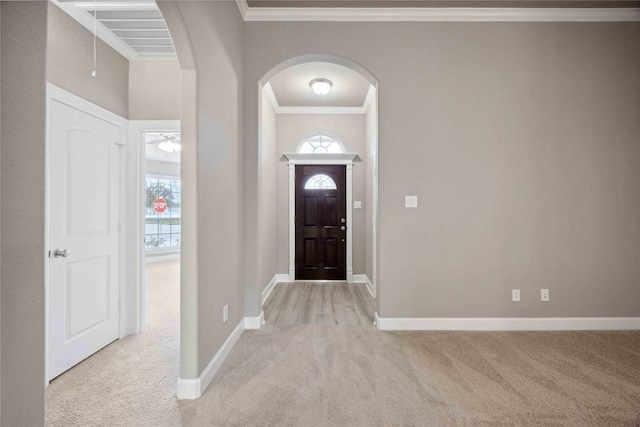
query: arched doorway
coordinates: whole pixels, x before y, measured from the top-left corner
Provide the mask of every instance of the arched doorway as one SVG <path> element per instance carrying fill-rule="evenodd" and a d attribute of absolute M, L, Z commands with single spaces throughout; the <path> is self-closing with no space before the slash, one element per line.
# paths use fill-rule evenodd
<path fill-rule="evenodd" d="M 258 282 L 263 284 L 257 293 L 245 292 L 245 298 L 264 302 L 277 282 L 296 280 L 295 193 L 294 189 L 296 164 L 344 164 L 353 182 L 347 179 L 347 188 L 355 184 L 346 202 L 345 236 L 351 251 L 347 250 L 349 260 L 345 279 L 349 282 L 365 282 L 372 296 L 377 295 L 377 164 L 378 160 L 377 113 L 377 80 L 359 64 L 345 58 L 322 54 L 311 54 L 290 59 L 273 68 L 259 82 L 258 193 Z M 309 139 L 321 135 L 332 136 L 341 143 L 341 152 L 313 154 L 301 148 Z M 309 87 L 310 80 L 328 75 L 333 84 L 331 90 L 337 93 L 331 101 L 314 102 Z M 353 84 L 347 87 L 340 81 L 340 72 L 353 77 Z M 351 131 L 347 122 L 357 122 L 361 129 L 360 136 Z M 277 270 L 270 281 L 269 263 L 275 263 Z M 268 253 L 268 248 L 275 243 L 275 255 Z M 293 90 L 288 92 L 282 90 L 285 84 Z M 295 88 L 302 93 L 296 99 Z M 275 190 L 268 187 L 275 180 Z M 355 234 L 347 239 L 346 232 Z M 358 96 L 355 87 L 362 88 Z M 274 197 L 276 201 L 275 207 L 271 202 Z"/>

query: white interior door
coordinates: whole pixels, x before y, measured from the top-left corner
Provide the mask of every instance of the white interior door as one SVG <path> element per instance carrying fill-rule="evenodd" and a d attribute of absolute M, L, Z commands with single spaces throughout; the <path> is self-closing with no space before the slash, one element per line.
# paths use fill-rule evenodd
<path fill-rule="evenodd" d="M 53 99 L 51 103 L 50 133 L 50 267 L 49 290 L 49 379 L 54 378 L 119 337 L 119 221 L 120 127 Z"/>

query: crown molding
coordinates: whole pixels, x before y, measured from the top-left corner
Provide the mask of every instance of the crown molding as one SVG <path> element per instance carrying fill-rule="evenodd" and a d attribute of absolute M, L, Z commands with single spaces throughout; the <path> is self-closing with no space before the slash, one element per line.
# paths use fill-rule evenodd
<path fill-rule="evenodd" d="M 280 107 L 279 103 L 270 83 L 266 83 L 263 88 L 263 92 L 267 99 L 270 103 L 276 113 L 278 112 L 281 107 Z"/>
<path fill-rule="evenodd" d="M 276 111 L 277 114 L 366 114 L 366 110 L 361 107 L 305 107 L 296 106 L 292 107 L 279 107 Z"/>
<path fill-rule="evenodd" d="M 244 21 L 247 21 L 247 16 L 249 9 L 248 4 L 246 0 L 236 0 L 237 5 L 242 16 Z"/>
<path fill-rule="evenodd" d="M 284 153 L 283 155 L 288 159 L 290 165 L 329 164 L 343 165 L 353 164 L 358 154 L 356 153 Z M 350 207 L 350 204 L 346 205 Z"/>
<path fill-rule="evenodd" d="M 363 103 L 362 110 L 363 108 L 365 114 L 369 109 L 372 103 L 375 98 L 376 92 L 376 88 L 372 85 L 370 85 L 367 94 Z"/>
<path fill-rule="evenodd" d="M 385 21 L 430 22 L 636 22 L 640 21 L 640 8 L 276 8 L 248 7 L 247 0 L 236 0 L 244 21 L 321 21 L 325 22 L 356 21 L 366 22 Z"/>
<path fill-rule="evenodd" d="M 270 103 L 276 114 L 366 114 L 367 111 L 375 94 L 375 89 L 372 90 L 373 86 L 371 86 L 364 103 L 362 107 L 339 107 L 297 106 L 280 106 L 276 96 L 269 82 L 263 86 L 263 94 Z"/>

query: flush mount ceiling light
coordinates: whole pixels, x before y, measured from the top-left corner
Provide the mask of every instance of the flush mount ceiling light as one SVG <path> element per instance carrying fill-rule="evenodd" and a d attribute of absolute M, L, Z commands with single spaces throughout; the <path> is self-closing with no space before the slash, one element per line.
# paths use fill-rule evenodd
<path fill-rule="evenodd" d="M 316 94 L 321 95 L 325 95 L 329 92 L 332 87 L 332 83 L 329 79 L 318 78 L 311 81 L 309 85 Z"/>

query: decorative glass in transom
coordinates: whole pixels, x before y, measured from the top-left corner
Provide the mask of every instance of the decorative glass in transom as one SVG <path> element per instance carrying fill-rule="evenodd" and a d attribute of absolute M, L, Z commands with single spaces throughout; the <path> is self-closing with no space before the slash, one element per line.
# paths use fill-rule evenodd
<path fill-rule="evenodd" d="M 326 175 L 322 174 L 318 174 L 313 176 L 309 178 L 305 184 L 305 189 L 316 190 L 337 189 L 336 184 L 332 178 Z"/>
<path fill-rule="evenodd" d="M 334 153 L 343 153 L 340 144 L 333 138 L 329 136 L 320 134 L 309 137 L 300 147 L 299 152 L 302 153 L 313 153 L 317 154 Z"/>

